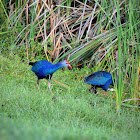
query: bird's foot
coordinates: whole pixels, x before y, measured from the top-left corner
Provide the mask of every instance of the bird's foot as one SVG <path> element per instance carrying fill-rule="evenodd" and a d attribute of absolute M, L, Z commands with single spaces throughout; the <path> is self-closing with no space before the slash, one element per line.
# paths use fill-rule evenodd
<path fill-rule="evenodd" d="M 54 100 L 55 102 L 56 98 L 55 95 L 54 97 L 53 95 L 52 100 Z"/>
<path fill-rule="evenodd" d="M 97 94 L 97 91 L 93 89 L 89 89 L 89 91 L 91 94 L 95 93 L 93 94 Z"/>
<path fill-rule="evenodd" d="M 89 92 L 93 94 L 93 90 L 91 89 L 89 89 Z"/>
<path fill-rule="evenodd" d="M 90 103 L 91 107 L 94 107 L 95 103 L 91 102 Z"/>

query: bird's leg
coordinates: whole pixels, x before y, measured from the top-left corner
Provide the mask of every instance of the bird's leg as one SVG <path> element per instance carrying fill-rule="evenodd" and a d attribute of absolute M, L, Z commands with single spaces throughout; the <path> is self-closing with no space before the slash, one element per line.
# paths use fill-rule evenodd
<path fill-rule="evenodd" d="M 91 85 L 90 89 L 89 90 L 90 93 L 93 93 L 93 88 L 95 88 Z"/>
<path fill-rule="evenodd" d="M 38 92 L 39 84 L 39 78 L 37 81 L 37 90 Z"/>
<path fill-rule="evenodd" d="M 105 94 L 105 98 L 108 96 L 106 91 Z"/>
<path fill-rule="evenodd" d="M 48 88 L 53 98 L 51 99 L 55 100 L 56 98 L 52 92 L 50 88 L 50 79 L 48 83 Z"/>
<path fill-rule="evenodd" d="M 50 88 L 50 80 L 48 83 L 48 88 L 52 96 L 53 96 L 53 94 Z"/>
<path fill-rule="evenodd" d="M 96 88 L 96 86 L 94 86 L 93 88 L 95 95 L 97 93 Z"/>
<path fill-rule="evenodd" d="M 94 91 L 95 95 L 97 93 L 96 88 L 95 86 L 91 85 L 90 92 L 93 93 Z"/>

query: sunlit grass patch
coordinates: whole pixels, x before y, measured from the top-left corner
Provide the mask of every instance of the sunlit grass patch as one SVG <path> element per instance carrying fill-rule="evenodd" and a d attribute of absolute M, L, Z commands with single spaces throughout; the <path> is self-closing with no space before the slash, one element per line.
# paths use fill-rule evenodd
<path fill-rule="evenodd" d="M 0 124 L 0 134 L 3 139 L 17 139 L 15 138 L 22 139 L 47 139 L 80 139 L 121 139 L 119 138 L 126 139 L 139 138 L 139 113 L 138 109 L 123 107 L 120 116 L 116 111 L 115 97 L 113 97 L 112 92 L 108 90 L 108 96 L 106 100 L 104 97 L 104 91 L 98 88 L 98 94 L 97 95 L 89 93 L 90 86 L 83 83 L 83 78 L 89 74 L 88 70 L 84 69 L 79 70 L 73 69 L 72 71 L 66 70 L 65 71 L 61 70 L 57 71 L 53 76 L 54 79 L 69 86 L 69 89 L 52 81 L 52 90 L 56 97 L 56 101 L 54 102 L 51 95 L 47 88 L 47 83 L 41 80 L 38 93 L 36 86 L 36 77 L 31 71 L 29 65 L 22 63 L 18 58 L 15 64 L 15 59 L 11 60 L 1 56 L 2 63 L 1 64 L 1 72 L 0 99 Z M 21 75 L 24 77 L 19 77 L 12 74 L 16 74 Z M 7 65 L 4 64 L 6 59 Z M 22 70 L 22 72 L 19 71 L 18 68 Z M 7 73 L 2 73 L 5 71 Z"/>

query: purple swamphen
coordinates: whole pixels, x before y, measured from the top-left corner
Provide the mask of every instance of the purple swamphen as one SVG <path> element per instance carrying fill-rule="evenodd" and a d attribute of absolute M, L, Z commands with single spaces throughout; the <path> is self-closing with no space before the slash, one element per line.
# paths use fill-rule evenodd
<path fill-rule="evenodd" d="M 55 72 L 60 68 L 64 67 L 68 67 L 68 68 L 72 69 L 72 67 L 69 62 L 65 60 L 66 61 L 62 61 L 58 63 L 54 64 L 53 64 L 50 62 L 46 60 L 39 60 L 41 61 L 33 62 L 29 62 L 29 65 L 33 65 L 32 66 L 31 70 L 35 73 L 38 78 L 37 81 L 37 89 L 38 91 L 39 81 L 39 80 L 44 78 L 48 79 L 48 84 L 49 92 L 50 90 L 52 97 L 53 95 L 53 94 L 50 89 L 50 81 L 53 74 Z"/>
<path fill-rule="evenodd" d="M 91 89 L 93 92 L 93 89 L 96 95 L 96 88 L 98 87 L 102 88 L 105 92 L 105 97 L 107 97 L 107 91 L 109 86 L 114 84 L 113 83 L 112 77 L 110 73 L 105 71 L 100 71 L 96 72 L 92 74 L 85 78 L 84 83 L 90 84 L 92 86 Z"/>

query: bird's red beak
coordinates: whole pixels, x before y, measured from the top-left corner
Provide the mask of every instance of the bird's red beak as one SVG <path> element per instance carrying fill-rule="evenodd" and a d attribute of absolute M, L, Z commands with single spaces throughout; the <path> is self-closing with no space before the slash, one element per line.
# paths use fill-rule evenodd
<path fill-rule="evenodd" d="M 71 69 L 72 69 L 72 67 L 69 63 L 68 68 Z"/>
<path fill-rule="evenodd" d="M 68 66 L 66 66 L 70 69 L 72 69 L 72 67 L 68 61 L 66 61 L 66 62 Z"/>

